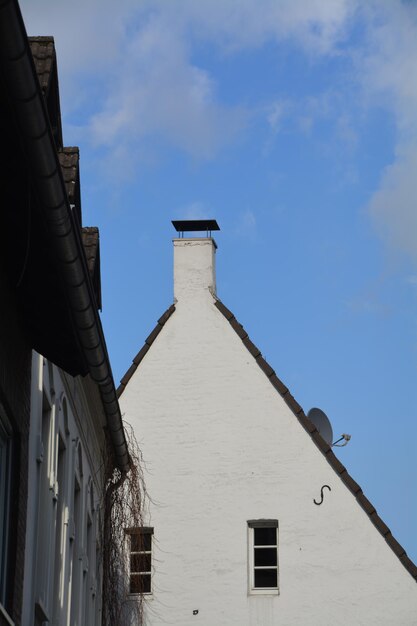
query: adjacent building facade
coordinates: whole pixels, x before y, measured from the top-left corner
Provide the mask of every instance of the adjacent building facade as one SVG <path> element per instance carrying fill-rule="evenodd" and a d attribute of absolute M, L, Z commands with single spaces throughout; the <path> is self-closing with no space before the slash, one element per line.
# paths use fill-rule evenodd
<path fill-rule="evenodd" d="M 241 626 L 303 625 L 316 626 L 386 625 L 410 626 L 417 622 L 417 570 L 350 475 L 232 314 L 216 296 L 215 241 L 210 238 L 174 239 L 174 304 L 164 313 L 122 380 L 118 392 L 123 413 L 136 430 L 143 455 L 149 501 L 142 529 L 130 529 L 131 549 L 130 591 L 145 593 L 144 624 L 150 626 L 168 624 L 184 626 L 222 624 Z"/>
<path fill-rule="evenodd" d="M 97 626 L 106 622 L 102 612 L 103 568 L 103 504 L 106 485 L 113 472 L 120 476 L 129 469 L 129 454 L 98 310 L 101 306 L 98 228 L 82 228 L 81 200 L 79 182 L 78 149 L 63 147 L 58 82 L 54 43 L 52 37 L 27 38 L 19 7 L 15 0 L 0 1 L 0 128 L 2 140 L 0 171 L 0 527 L 0 626 L 19 626 Z"/>

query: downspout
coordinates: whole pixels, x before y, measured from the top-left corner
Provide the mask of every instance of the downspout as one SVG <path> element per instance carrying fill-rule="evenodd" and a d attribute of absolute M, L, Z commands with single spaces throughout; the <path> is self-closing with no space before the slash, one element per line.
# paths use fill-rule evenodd
<path fill-rule="evenodd" d="M 0 57 L 7 91 L 15 111 L 23 142 L 24 149 L 30 163 L 31 172 L 44 220 L 50 233 L 77 335 L 92 379 L 98 384 L 117 464 L 122 473 L 129 469 L 130 460 L 118 402 L 100 318 L 96 307 L 94 294 L 79 231 L 72 215 L 44 100 L 42 95 L 19 6 L 16 0 L 0 0 Z"/>

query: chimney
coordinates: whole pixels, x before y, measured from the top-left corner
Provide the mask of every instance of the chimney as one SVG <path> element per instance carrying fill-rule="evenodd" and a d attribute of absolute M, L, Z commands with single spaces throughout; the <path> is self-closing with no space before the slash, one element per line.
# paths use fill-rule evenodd
<path fill-rule="evenodd" d="M 215 295 L 216 291 L 215 262 L 215 254 L 217 246 L 211 235 L 211 230 L 220 230 L 215 220 L 192 220 L 187 221 L 176 221 L 172 222 L 179 234 L 178 238 L 173 239 L 174 249 L 174 297 L 176 301 L 198 297 L 208 291 Z M 183 233 L 196 231 L 206 231 L 207 237 L 199 237 L 185 238 Z"/>

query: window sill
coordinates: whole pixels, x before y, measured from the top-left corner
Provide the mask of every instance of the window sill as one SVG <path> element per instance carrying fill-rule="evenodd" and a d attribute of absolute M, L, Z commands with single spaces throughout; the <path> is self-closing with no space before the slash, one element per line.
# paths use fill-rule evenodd
<path fill-rule="evenodd" d="M 278 596 L 280 592 L 279 593 L 279 589 L 252 589 L 248 591 L 248 596 Z"/>
<path fill-rule="evenodd" d="M 133 600 L 134 599 L 138 597 L 142 597 L 143 599 L 147 601 L 155 599 L 154 598 L 154 596 L 153 592 L 149 592 L 151 593 L 141 593 L 143 594 L 137 593 L 129 593 L 129 598 L 130 596 Z"/>

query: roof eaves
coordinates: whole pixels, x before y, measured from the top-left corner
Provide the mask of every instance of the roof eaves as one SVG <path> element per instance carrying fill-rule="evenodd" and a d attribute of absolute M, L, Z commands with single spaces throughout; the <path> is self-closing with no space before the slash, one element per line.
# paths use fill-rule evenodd
<path fill-rule="evenodd" d="M 407 555 L 404 549 L 393 536 L 389 528 L 377 514 L 376 509 L 364 495 L 360 486 L 350 475 L 346 469 L 333 452 L 331 446 L 324 440 L 315 426 L 305 414 L 302 408 L 290 393 L 288 389 L 276 375 L 273 369 L 262 356 L 260 351 L 250 340 L 247 333 L 232 313 L 218 298 L 214 304 L 230 324 L 272 384 L 291 409 L 298 420 L 328 461 L 331 466 L 355 497 L 358 503 L 368 516 L 371 521 L 385 539 L 387 543 L 413 578 L 417 581 L 417 567 Z"/>
<path fill-rule="evenodd" d="M 118 388 L 117 389 L 117 397 L 120 398 L 128 383 L 146 354 L 168 320 L 175 311 L 175 305 L 173 304 L 168 308 L 158 320 L 157 324 L 148 336 L 144 344 L 138 353 L 134 358 L 131 365 L 121 380 Z"/>

